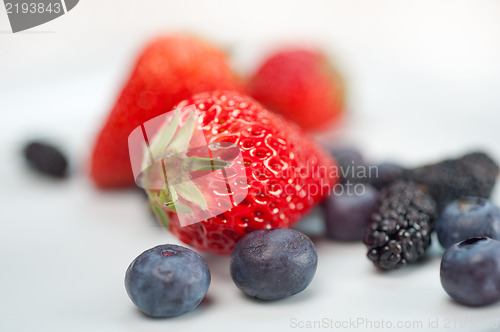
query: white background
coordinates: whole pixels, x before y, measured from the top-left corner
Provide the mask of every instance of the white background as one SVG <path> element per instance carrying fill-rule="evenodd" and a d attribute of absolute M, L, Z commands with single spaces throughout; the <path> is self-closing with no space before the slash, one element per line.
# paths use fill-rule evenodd
<path fill-rule="evenodd" d="M 5 10 L 0 11 L 0 331 L 171 331 L 294 330 L 291 319 L 304 321 L 330 318 L 339 322 L 354 320 L 423 322 L 423 330 L 439 330 L 428 327 L 429 319 L 438 321 L 440 330 L 458 330 L 463 322 L 468 330 L 487 330 L 475 327 L 500 320 L 500 305 L 477 309 L 459 306 L 448 299 L 439 282 L 440 249 L 436 244 L 425 264 L 386 274 L 377 273 L 364 256 L 364 247 L 359 244 L 345 245 L 315 237 L 320 261 L 317 275 L 309 288 L 298 296 L 272 303 L 260 303 L 243 297 L 229 279 L 228 259 L 206 255 L 212 274 L 212 285 L 206 301 L 192 313 L 174 319 L 156 320 L 146 318 L 135 309 L 125 294 L 123 279 L 127 266 L 140 252 L 157 244 L 177 241 L 152 221 L 140 194 L 135 192 L 98 192 L 86 177 L 86 164 L 95 133 L 112 104 L 140 47 L 151 37 L 165 31 L 190 31 L 213 41 L 228 51 L 233 64 L 242 75 L 248 74 L 273 47 L 291 42 L 303 42 L 320 46 L 330 54 L 346 78 L 349 94 L 349 115 L 339 133 L 321 133 L 317 138 L 329 144 L 354 144 L 363 150 L 368 158 L 375 161 L 394 160 L 407 165 L 415 165 L 481 148 L 500 160 L 500 1 L 161 1 L 82 0 L 72 11 L 56 20 L 24 32 L 11 34 Z M 71 157 L 73 175 L 68 181 L 54 182 L 32 174 L 23 166 L 19 150 L 29 137 L 46 137 L 61 146 Z M 319 225 L 317 216 L 311 218 L 312 227 Z M 500 202 L 498 187 L 493 200 Z"/>

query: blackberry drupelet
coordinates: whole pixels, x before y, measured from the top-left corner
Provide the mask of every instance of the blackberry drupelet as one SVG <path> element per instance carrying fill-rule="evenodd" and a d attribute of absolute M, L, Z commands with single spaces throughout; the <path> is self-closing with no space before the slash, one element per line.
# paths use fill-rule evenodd
<path fill-rule="evenodd" d="M 407 180 L 425 184 L 429 187 L 430 193 L 436 201 L 439 212 L 450 202 L 468 196 L 472 196 L 484 198 L 489 198 L 491 194 L 499 172 L 499 166 L 486 153 L 480 152 L 474 152 L 465 155 L 457 159 L 449 159 L 437 163 L 416 168 L 406 171 L 402 178 Z"/>
<path fill-rule="evenodd" d="M 412 182 L 398 181 L 381 190 L 378 195 L 378 207 L 372 216 L 372 220 L 366 230 L 363 241 L 368 249 L 367 257 L 380 269 L 389 270 L 414 262 L 424 257 L 425 253 L 431 242 L 431 234 L 436 213 L 436 204 L 432 197 L 426 193 L 427 187 Z"/>

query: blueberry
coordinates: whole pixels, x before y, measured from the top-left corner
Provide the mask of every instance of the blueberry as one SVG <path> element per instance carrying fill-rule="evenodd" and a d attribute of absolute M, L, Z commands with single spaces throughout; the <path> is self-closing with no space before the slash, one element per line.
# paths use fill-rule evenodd
<path fill-rule="evenodd" d="M 301 292 L 309 285 L 313 278 L 317 267 L 317 255 L 315 247 L 311 240 L 303 234 L 294 230 L 277 228 L 259 230 L 248 234 L 239 241 L 234 248 L 231 256 L 230 269 L 232 278 L 238 288 L 249 296 L 264 300 L 275 300 L 287 297 Z"/>
<path fill-rule="evenodd" d="M 370 178 L 370 183 L 377 189 L 381 189 L 396 181 L 404 178 L 405 168 L 397 164 L 389 162 L 385 162 L 376 165 L 375 168 L 376 171 L 371 171 Z"/>
<path fill-rule="evenodd" d="M 455 300 L 460 303 L 472 306 L 481 306 L 491 304 L 500 301 L 500 242 L 495 240 L 484 237 L 474 237 L 454 245 L 447 249 L 442 259 L 440 271 L 441 281 L 444 290 Z"/>
<path fill-rule="evenodd" d="M 357 190 L 348 191 L 347 188 L 340 194 L 334 194 L 328 197 L 324 202 L 325 212 L 326 234 L 329 238 L 342 241 L 362 241 L 367 226 L 370 221 L 371 216 L 377 205 L 377 191 L 371 186 L 367 184 L 359 185 L 353 188 L 357 188 Z"/>
<path fill-rule="evenodd" d="M 362 155 L 358 150 L 351 148 L 335 148 L 330 151 L 331 154 L 335 159 L 338 165 L 338 170 L 337 172 L 340 178 L 342 184 L 351 183 L 355 183 L 366 182 L 369 176 L 368 171 L 368 165 L 365 161 Z"/>
<path fill-rule="evenodd" d="M 177 316 L 193 310 L 200 303 L 207 293 L 211 279 L 209 268 L 204 260 L 195 252 L 187 248 L 176 245 L 160 245 L 146 251 L 141 254 L 131 263 L 126 272 L 125 285 L 128 295 L 134 304 L 147 315 L 154 317 L 168 317 Z"/>
<path fill-rule="evenodd" d="M 23 152 L 26 160 L 31 167 L 41 173 L 47 175 L 54 177 L 64 177 L 66 174 L 68 164 L 66 158 L 63 153 L 53 146 L 42 142 L 33 141 L 26 145 Z"/>
<path fill-rule="evenodd" d="M 500 241 L 500 209 L 487 199 L 475 197 L 467 197 L 462 199 L 451 202 L 445 208 L 438 219 L 436 220 L 435 227 L 438 238 L 443 247 L 447 248 L 454 244 L 474 236 L 486 236 Z"/>

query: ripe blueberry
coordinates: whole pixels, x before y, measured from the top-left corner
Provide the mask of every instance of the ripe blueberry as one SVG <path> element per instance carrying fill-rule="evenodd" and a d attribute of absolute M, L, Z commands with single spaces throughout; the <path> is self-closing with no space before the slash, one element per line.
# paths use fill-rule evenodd
<path fill-rule="evenodd" d="M 284 298 L 301 292 L 310 284 L 316 271 L 317 265 L 317 255 L 315 247 L 311 240 L 303 234 L 294 230 L 277 228 L 259 230 L 248 234 L 241 239 L 233 249 L 230 265 L 231 276 L 237 287 L 247 295 L 263 300 L 274 300 Z"/>
<path fill-rule="evenodd" d="M 126 290 L 133 303 L 146 314 L 153 317 L 169 317 L 181 315 L 195 309 L 207 293 L 211 279 L 210 272 L 206 263 L 198 254 L 187 248 L 176 245 L 160 245 L 146 251 L 140 255 L 131 263 L 126 272 L 125 281 Z"/>
<path fill-rule="evenodd" d="M 480 236 L 486 236 L 495 239 L 500 240 L 500 209 L 487 199 L 476 197 L 468 197 L 451 202 L 447 205 L 435 223 L 435 229 L 439 240 L 443 247 L 447 248 L 454 244 L 471 237 Z"/>
<path fill-rule="evenodd" d="M 491 304 L 500 301 L 500 242 L 495 240 L 484 237 L 474 237 L 453 245 L 447 249 L 442 259 L 440 271 L 441 281 L 444 290 L 455 300 L 460 303 L 472 306 L 481 306 Z"/>

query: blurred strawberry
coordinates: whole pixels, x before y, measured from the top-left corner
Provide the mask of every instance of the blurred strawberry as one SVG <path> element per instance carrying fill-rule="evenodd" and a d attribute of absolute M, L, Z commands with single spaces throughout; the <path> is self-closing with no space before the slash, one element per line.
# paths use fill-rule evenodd
<path fill-rule="evenodd" d="M 171 150 L 178 151 L 179 142 L 185 141 L 182 151 L 186 149 L 191 138 L 184 133 L 193 131 L 192 126 L 202 131 L 207 143 L 214 146 L 229 142 L 242 154 L 243 179 L 232 169 L 225 169 L 225 177 L 200 186 L 188 180 L 176 181 L 176 176 L 183 176 L 174 161 L 169 168 L 170 158 L 165 161 L 162 174 L 167 174 L 164 189 L 158 184 L 148 191 L 152 206 L 159 219 L 179 239 L 201 251 L 207 251 L 217 254 L 229 254 L 237 241 L 246 234 L 257 229 L 291 227 L 316 204 L 324 198 L 338 181 L 337 174 L 332 172 L 335 162 L 310 138 L 295 124 L 264 108 L 252 99 L 235 92 L 217 91 L 197 95 L 178 104 L 177 108 L 192 107 L 191 121 L 181 121 L 176 117 L 161 128 L 151 145 L 151 150 L 161 155 L 172 155 Z M 190 216 L 200 211 L 179 209 L 183 206 L 192 205 L 192 201 L 208 213 L 218 208 L 218 214 L 208 218 L 200 218 L 201 222 L 184 225 L 179 221 L 183 212 Z M 157 182 L 154 172 L 149 172 L 143 179 L 145 188 L 151 188 L 147 183 Z M 182 127 L 174 134 L 172 123 L 178 124 Z M 170 204 L 177 199 L 175 208 Z M 217 161 L 211 161 L 215 166 Z"/>
<path fill-rule="evenodd" d="M 168 35 L 159 37 L 148 44 L 140 55 L 131 74 L 97 138 L 91 158 L 91 176 L 96 185 L 102 188 L 109 188 L 133 185 L 134 181 L 130 164 L 128 145 L 128 137 L 133 129 L 150 119 L 171 110 L 176 103 L 196 93 L 218 89 L 243 90 L 231 69 L 224 54 L 210 45 L 194 37 L 181 35 Z"/>
<path fill-rule="evenodd" d="M 289 48 L 275 53 L 267 59 L 249 81 L 248 88 L 249 92 L 255 99 L 274 111 L 278 112 L 307 130 L 317 129 L 338 120 L 343 110 L 344 88 L 343 83 L 338 74 L 326 57 L 320 51 L 298 48 Z"/>

